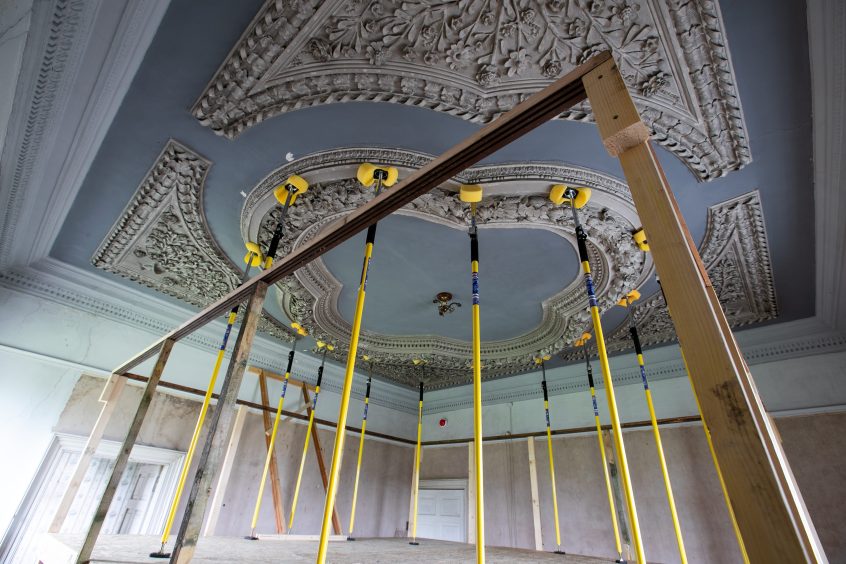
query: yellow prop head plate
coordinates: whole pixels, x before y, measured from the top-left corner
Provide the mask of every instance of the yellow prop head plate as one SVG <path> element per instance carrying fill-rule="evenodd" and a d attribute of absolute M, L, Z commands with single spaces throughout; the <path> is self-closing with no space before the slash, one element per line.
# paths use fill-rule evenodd
<path fill-rule="evenodd" d="M 290 206 L 294 204 L 298 196 L 306 192 L 309 186 L 307 181 L 303 178 L 296 175 L 292 175 L 285 182 L 274 189 L 274 195 L 278 202 L 284 205 L 287 201 L 289 190 L 292 195 L 290 202 Z M 295 188 L 295 191 L 291 191 L 290 188 Z"/>
<path fill-rule="evenodd" d="M 568 202 L 577 209 L 580 209 L 586 205 L 591 198 L 592 190 L 584 187 L 576 188 L 567 186 L 563 184 L 556 184 L 550 189 L 549 198 L 554 204 L 559 205 Z M 569 190 L 575 191 L 575 197 L 571 200 L 567 195 Z"/>
<path fill-rule="evenodd" d="M 469 203 L 476 203 L 480 202 L 483 196 L 483 189 L 481 185 L 469 185 L 463 184 L 460 186 L 459 197 L 462 202 Z"/>
<path fill-rule="evenodd" d="M 253 242 L 247 241 L 245 245 L 247 252 L 244 258 L 244 262 L 249 264 L 252 267 L 257 267 L 263 262 L 263 258 L 261 250 L 258 244 Z"/>
<path fill-rule="evenodd" d="M 398 168 L 389 166 L 378 166 L 371 163 L 362 163 L 358 168 L 356 176 L 359 181 L 363 186 L 368 187 L 373 185 L 376 179 L 376 171 L 381 170 L 387 173 L 386 178 L 383 179 L 382 184 L 383 187 L 391 187 L 398 181 Z"/>
<path fill-rule="evenodd" d="M 617 302 L 617 305 L 624 307 L 627 307 L 630 303 L 635 301 L 639 299 L 641 295 L 639 291 L 634 289 L 627 294 Z"/>
<path fill-rule="evenodd" d="M 584 332 L 581 337 L 581 341 L 582 340 L 586 342 L 592 338 L 592 337 L 591 333 L 587 332 Z"/>
<path fill-rule="evenodd" d="M 644 252 L 649 252 L 650 248 L 648 243 L 644 229 L 640 229 L 633 234 L 633 238 L 639 249 Z"/>

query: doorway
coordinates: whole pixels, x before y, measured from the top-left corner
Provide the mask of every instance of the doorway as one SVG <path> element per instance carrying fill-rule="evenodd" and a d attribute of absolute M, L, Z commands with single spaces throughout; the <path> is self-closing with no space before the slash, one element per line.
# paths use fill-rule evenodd
<path fill-rule="evenodd" d="M 421 480 L 418 501 L 418 522 L 417 531 L 419 537 L 425 538 L 458 542 L 467 542 L 467 517 L 466 513 L 467 503 L 467 481 L 462 479 L 455 480 Z"/>

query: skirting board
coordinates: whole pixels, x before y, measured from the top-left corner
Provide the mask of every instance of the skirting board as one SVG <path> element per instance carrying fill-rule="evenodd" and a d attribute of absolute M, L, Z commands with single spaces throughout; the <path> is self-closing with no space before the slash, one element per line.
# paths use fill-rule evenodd
<path fill-rule="evenodd" d="M 296 534 L 257 534 L 258 540 L 273 541 L 316 541 L 320 540 L 320 535 Z M 330 535 L 328 541 L 346 541 L 348 537 L 345 535 Z"/>

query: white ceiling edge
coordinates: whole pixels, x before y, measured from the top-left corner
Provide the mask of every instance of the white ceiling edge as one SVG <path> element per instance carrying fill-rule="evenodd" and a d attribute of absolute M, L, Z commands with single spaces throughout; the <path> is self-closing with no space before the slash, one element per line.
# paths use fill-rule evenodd
<path fill-rule="evenodd" d="M 0 200 L 6 213 L 0 214 L 0 266 L 29 264 L 47 255 L 79 190 L 171 0 L 146 0 L 142 2 L 127 0 L 52 0 L 34 3 L 10 121 L 5 134 L 4 150 L 0 162 Z"/>
<path fill-rule="evenodd" d="M 835 329 L 846 330 L 846 204 L 846 130 L 846 102 L 842 94 L 846 88 L 846 4 L 841 0 L 807 0 L 807 11 L 812 96 L 813 128 L 816 282 L 816 313 L 823 321 Z M 795 189 L 806 192 L 807 186 L 796 186 Z"/>

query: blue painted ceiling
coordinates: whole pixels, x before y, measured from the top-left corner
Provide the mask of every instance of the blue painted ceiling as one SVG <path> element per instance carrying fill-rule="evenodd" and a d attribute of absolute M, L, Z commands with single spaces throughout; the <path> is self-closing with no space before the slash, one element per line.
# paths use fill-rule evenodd
<path fill-rule="evenodd" d="M 205 185 L 204 208 L 214 237 L 234 261 L 243 255 L 238 226 L 243 191 L 249 191 L 290 152 L 296 157 L 317 151 L 350 146 L 386 146 L 438 154 L 477 130 L 478 125 L 436 111 L 385 103 L 344 103 L 299 110 L 262 122 L 233 140 L 217 136 L 190 116 L 189 109 L 262 4 L 259 0 L 211 0 L 205 1 L 173 0 L 79 193 L 50 255 L 108 278 L 89 261 L 169 138 L 182 142 L 213 162 Z M 781 2 L 776 10 L 766 1 L 721 1 L 721 6 L 752 148 L 753 162 L 741 170 L 707 183 L 700 183 L 676 157 L 659 148 L 658 154 L 695 241 L 703 239 L 707 207 L 759 188 L 765 212 L 781 322 L 814 314 L 810 88 L 804 6 L 800 1 Z M 448 290 L 467 305 L 466 234 L 417 219 L 394 217 L 382 223 L 365 324 L 373 329 L 397 334 L 432 333 L 467 339 L 469 307 L 444 320 L 436 317 L 431 299 L 437 291 Z M 487 292 L 484 335 L 491 340 L 525 331 L 538 319 L 540 301 L 571 282 L 577 273 L 572 246 L 553 234 L 529 230 L 502 230 L 485 233 L 483 273 Z M 592 124 L 558 121 L 546 124 L 486 160 L 490 163 L 544 161 L 574 164 L 622 177 L 617 161 L 607 155 Z M 328 268 L 345 284 L 340 310 L 351 318 L 351 289 L 360 273 L 361 243 L 359 236 L 326 256 Z M 609 327 L 620 322 L 623 310 L 616 308 L 606 316 Z M 657 288 L 653 281 L 644 288 L 645 296 Z M 131 282 L 115 278 L 136 289 L 152 292 Z"/>

